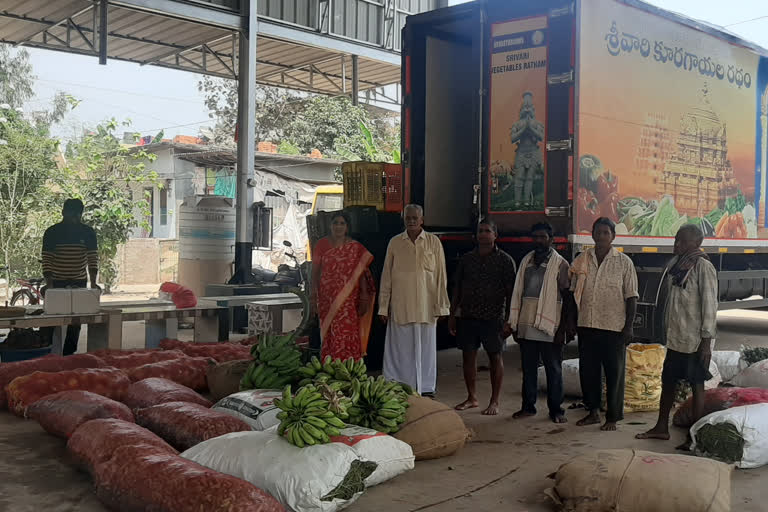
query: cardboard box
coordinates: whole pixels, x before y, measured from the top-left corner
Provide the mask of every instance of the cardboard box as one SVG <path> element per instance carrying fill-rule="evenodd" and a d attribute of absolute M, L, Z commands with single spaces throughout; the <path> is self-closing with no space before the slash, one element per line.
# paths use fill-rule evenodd
<path fill-rule="evenodd" d="M 48 289 L 45 294 L 44 303 L 44 310 L 45 314 L 59 314 L 66 315 L 72 313 L 72 295 L 70 289 Z"/>
<path fill-rule="evenodd" d="M 100 312 L 100 297 L 101 291 L 97 289 L 84 288 L 84 289 L 71 289 L 72 299 L 72 314 L 94 314 Z"/>
<path fill-rule="evenodd" d="M 50 289 L 46 291 L 44 306 L 44 312 L 47 314 L 60 314 L 64 315 L 79 314 L 94 314 L 100 312 L 100 290 L 85 288 L 67 288 L 65 289 Z"/>

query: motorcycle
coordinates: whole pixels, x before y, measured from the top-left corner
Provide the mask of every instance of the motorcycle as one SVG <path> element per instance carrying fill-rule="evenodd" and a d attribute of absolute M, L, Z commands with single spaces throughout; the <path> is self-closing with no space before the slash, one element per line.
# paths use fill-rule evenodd
<path fill-rule="evenodd" d="M 304 290 L 306 287 L 308 262 L 299 263 L 290 241 L 284 241 L 283 244 L 287 249 L 284 254 L 293 261 L 293 264 L 280 264 L 276 272 L 257 266 L 252 269 L 255 279 L 257 283 L 264 283 L 273 282 L 285 287 L 295 287 Z"/>

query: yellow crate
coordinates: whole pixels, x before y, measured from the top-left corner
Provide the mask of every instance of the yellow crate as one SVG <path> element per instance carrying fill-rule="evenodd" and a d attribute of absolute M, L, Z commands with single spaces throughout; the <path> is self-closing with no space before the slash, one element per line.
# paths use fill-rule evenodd
<path fill-rule="evenodd" d="M 384 210 L 384 164 L 380 163 L 360 162 L 347 162 L 342 165 L 342 170 L 344 190 L 344 207 L 353 206 L 374 206 L 379 210 Z"/>

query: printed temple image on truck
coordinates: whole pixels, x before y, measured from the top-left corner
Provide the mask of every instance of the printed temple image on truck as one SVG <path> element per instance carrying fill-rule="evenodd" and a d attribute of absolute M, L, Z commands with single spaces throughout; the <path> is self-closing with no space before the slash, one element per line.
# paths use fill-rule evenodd
<path fill-rule="evenodd" d="M 543 121 L 546 117 L 547 40 L 546 31 L 548 20 L 545 16 L 492 24 L 491 72 L 490 157 L 489 203 L 492 212 L 543 211 L 546 203 L 545 170 L 543 147 L 546 135 Z"/>
<path fill-rule="evenodd" d="M 768 95 L 768 60 L 745 48 L 729 44 L 711 35 L 636 9 L 630 9 L 615 2 L 601 0 L 583 5 L 580 57 L 578 189 L 576 193 L 576 227 L 579 232 L 589 232 L 595 219 L 604 215 L 617 223 L 617 235 L 648 237 L 672 237 L 686 222 L 699 225 L 707 237 L 731 239 L 768 239 L 765 210 Z"/>

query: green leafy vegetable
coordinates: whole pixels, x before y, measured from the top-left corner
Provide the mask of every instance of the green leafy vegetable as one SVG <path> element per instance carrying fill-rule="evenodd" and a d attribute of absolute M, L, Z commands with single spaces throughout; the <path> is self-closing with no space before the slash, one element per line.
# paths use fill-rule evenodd
<path fill-rule="evenodd" d="M 716 207 L 713 211 L 706 215 L 706 219 L 715 227 L 725 214 L 726 212 Z"/>
<path fill-rule="evenodd" d="M 725 209 L 728 214 L 732 214 L 741 213 L 746 205 L 746 199 L 739 189 L 737 196 L 726 199 L 725 205 Z"/>
<path fill-rule="evenodd" d="M 664 196 L 660 203 L 653 220 L 650 232 L 650 236 L 672 236 L 676 233 L 677 229 L 684 224 L 687 218 L 681 218 L 674 205 L 674 200 L 669 196 Z"/>

